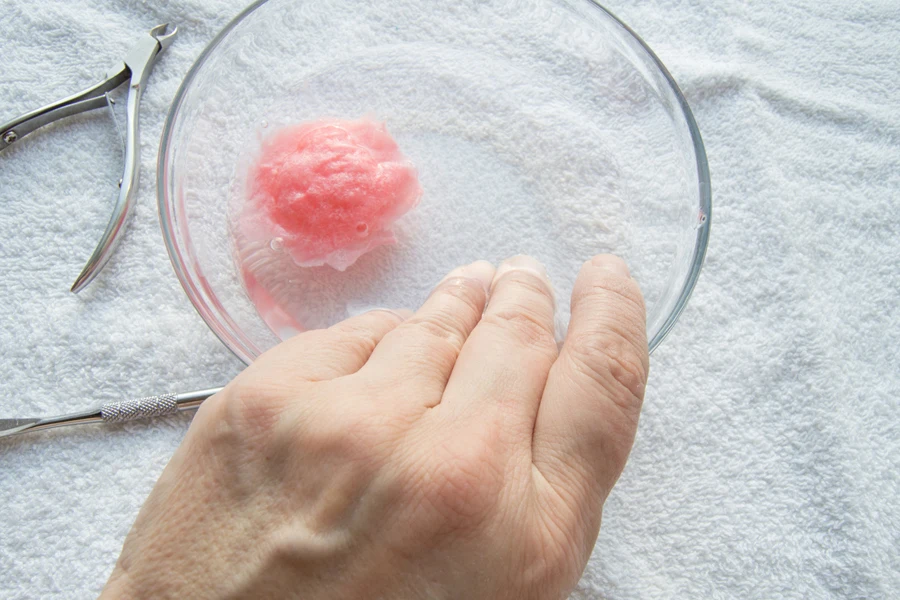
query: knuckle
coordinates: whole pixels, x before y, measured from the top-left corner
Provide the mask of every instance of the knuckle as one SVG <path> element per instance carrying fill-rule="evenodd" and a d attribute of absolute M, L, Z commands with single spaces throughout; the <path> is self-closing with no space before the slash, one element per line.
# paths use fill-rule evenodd
<path fill-rule="evenodd" d="M 382 458 L 386 459 L 391 455 L 391 450 L 403 435 L 405 428 L 406 420 L 398 415 L 374 410 L 357 411 L 339 421 L 341 430 L 338 434 L 342 444 L 351 457 L 357 460 L 378 461 Z"/>
<path fill-rule="evenodd" d="M 502 309 L 485 315 L 482 319 L 482 323 L 488 327 L 497 329 L 505 336 L 511 336 L 516 344 L 541 351 L 555 356 L 557 352 L 557 347 L 552 320 L 542 318 L 533 311 L 525 309 Z"/>
<path fill-rule="evenodd" d="M 525 304 L 548 305 L 552 306 L 555 302 L 554 293 L 549 283 L 536 274 L 528 271 L 520 270 L 513 270 L 503 275 L 495 285 L 495 293 L 500 286 L 508 289 L 514 288 L 516 295 L 524 299 Z"/>
<path fill-rule="evenodd" d="M 427 499 L 432 507 L 447 521 L 455 525 L 465 526 L 480 523 L 492 504 L 493 500 L 489 485 L 485 485 L 487 477 L 485 465 L 470 461 L 451 458 L 433 470 Z"/>
<path fill-rule="evenodd" d="M 436 373 L 449 373 L 453 368 L 458 357 L 459 347 L 447 340 L 434 339 L 429 343 L 416 348 L 417 352 L 407 357 L 389 373 L 374 374 L 373 378 L 379 385 L 392 387 L 397 391 L 419 397 L 423 401 L 430 403 L 437 403 L 441 398 L 428 395 L 432 390 L 431 385 L 440 383 L 443 390 L 444 380 Z M 396 380 L 391 374 L 401 374 L 401 381 Z"/>
<path fill-rule="evenodd" d="M 464 309 L 472 313 L 480 313 L 484 304 L 486 293 L 479 281 L 467 278 L 452 278 L 443 282 L 435 289 L 434 294 L 442 304 L 447 304 L 453 310 Z"/>
<path fill-rule="evenodd" d="M 444 310 L 420 317 L 413 317 L 401 326 L 407 330 L 413 330 L 421 334 L 430 341 L 448 345 L 452 349 L 458 351 L 465 341 L 467 328 L 465 316 L 456 312 Z"/>
<path fill-rule="evenodd" d="M 497 284 L 507 286 L 513 283 L 516 287 L 520 287 L 527 291 L 542 296 L 552 297 L 552 293 L 548 285 L 536 274 L 530 271 L 519 269 L 507 271 L 499 280 Z"/>
<path fill-rule="evenodd" d="M 360 331 L 357 336 L 351 331 L 349 336 L 345 335 L 336 335 L 317 347 L 317 355 L 322 365 L 339 364 L 347 364 L 348 360 L 358 364 L 364 364 L 377 345 L 377 340 L 372 333 Z M 324 378 L 328 379 L 327 374 L 338 376 L 345 372 L 340 368 L 326 370 L 319 366 Z M 315 382 L 314 378 L 308 379 Z"/>
<path fill-rule="evenodd" d="M 636 281 L 630 277 L 604 272 L 603 274 L 595 278 L 588 284 L 575 286 L 572 296 L 572 305 L 573 309 L 578 305 L 587 300 L 594 297 L 603 297 L 608 304 L 610 300 L 624 311 L 631 312 L 643 319 L 646 311 L 642 293 Z"/>
<path fill-rule="evenodd" d="M 437 518 L 442 526 L 457 531 L 477 528 L 489 515 L 499 500 L 503 483 L 503 475 L 487 443 L 471 440 L 467 443 L 446 444 L 433 451 L 414 476 L 413 485 L 419 488 L 421 502 L 432 516 Z"/>
<path fill-rule="evenodd" d="M 374 347 L 377 331 L 400 324 L 403 320 L 400 315 L 389 310 L 375 309 L 357 317 L 343 321 L 331 326 L 328 330 L 334 339 L 349 339 L 356 343 L 370 344 Z"/>
<path fill-rule="evenodd" d="M 567 351 L 577 370 L 607 390 L 610 394 L 612 400 L 629 415 L 636 416 L 642 400 L 649 370 L 646 350 L 638 348 L 633 341 L 612 329 L 601 333 L 579 334 L 566 344 Z"/>
<path fill-rule="evenodd" d="M 285 395 L 272 390 L 265 386 L 252 383 L 237 382 L 224 394 L 219 406 L 218 418 L 226 423 L 228 427 L 243 437 L 252 439 L 266 436 L 271 433 L 287 405 L 288 399 Z"/>
<path fill-rule="evenodd" d="M 349 464 L 357 464 L 363 462 L 370 464 L 377 462 L 378 457 L 382 456 L 391 439 L 386 430 L 382 419 L 362 409 L 358 411 L 346 410 L 327 410 L 305 427 L 301 435 L 296 437 L 302 454 L 323 457 L 339 458 Z"/>

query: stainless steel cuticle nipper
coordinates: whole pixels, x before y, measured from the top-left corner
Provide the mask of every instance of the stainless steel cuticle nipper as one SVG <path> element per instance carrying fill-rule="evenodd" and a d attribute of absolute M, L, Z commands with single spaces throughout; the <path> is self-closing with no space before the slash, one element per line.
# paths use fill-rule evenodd
<path fill-rule="evenodd" d="M 140 160 L 138 111 L 141 95 L 156 58 L 171 44 L 177 32 L 177 27 L 169 28 L 169 23 L 155 26 L 129 50 L 123 62 L 117 64 L 110 69 L 105 80 L 76 94 L 18 117 L 0 126 L 0 151 L 17 142 L 28 134 L 49 123 L 68 116 L 106 106 L 109 101 L 108 93 L 124 83 L 129 82 L 127 102 L 124 171 L 119 184 L 121 189 L 108 224 L 92 255 L 71 288 L 72 292 L 78 293 L 93 280 L 109 259 L 133 210 L 138 185 Z"/>

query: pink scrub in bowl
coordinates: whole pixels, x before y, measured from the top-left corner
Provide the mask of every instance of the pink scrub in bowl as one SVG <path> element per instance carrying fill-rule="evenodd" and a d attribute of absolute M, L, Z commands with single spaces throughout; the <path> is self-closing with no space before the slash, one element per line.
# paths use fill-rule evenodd
<path fill-rule="evenodd" d="M 258 156 L 246 170 L 244 197 L 232 214 L 232 230 L 238 263 L 245 287 L 258 312 L 278 335 L 290 335 L 303 329 L 281 305 L 279 291 L 296 268 L 328 266 L 342 272 L 355 263 L 359 257 L 377 247 L 397 243 L 391 227 L 395 221 L 417 205 L 422 193 L 415 168 L 403 155 L 384 124 L 368 119 L 354 120 L 320 120 L 285 127 L 263 140 Z M 292 266 L 279 259 L 283 255 L 289 256 Z"/>
<path fill-rule="evenodd" d="M 529 254 L 545 265 L 560 298 L 569 297 L 582 262 L 596 254 L 613 253 L 623 257 L 646 295 L 648 344 L 655 349 L 675 324 L 698 280 L 710 232 L 710 178 L 702 139 L 687 102 L 663 64 L 633 31 L 593 0 L 463 0 L 442 2 L 259 0 L 230 23 L 205 49 L 179 88 L 167 120 L 159 154 L 158 183 L 161 227 L 177 276 L 199 314 L 227 347 L 248 364 L 296 330 L 327 327 L 373 308 L 414 309 L 420 306 L 441 276 L 459 266 L 482 258 L 496 264 L 514 254 Z M 277 133 L 330 117 L 353 120 L 366 115 L 387 123 L 387 129 L 418 170 L 424 201 L 412 211 L 413 198 L 389 198 L 382 212 L 366 199 L 363 210 L 348 209 L 330 192 L 310 198 L 303 174 L 272 186 L 261 173 L 263 146 L 278 148 Z M 329 175 L 326 166 L 356 132 L 356 127 L 330 122 L 344 136 L 301 142 L 294 148 L 301 157 L 312 149 L 317 172 L 352 181 L 342 163 Z M 392 145 L 376 144 L 351 155 L 407 167 L 407 162 L 382 151 Z M 562 337 L 570 316 L 568 303 L 560 301 L 557 332 Z M 271 190 L 293 188 L 294 197 L 279 200 Z M 251 199 L 255 184 L 271 199 Z M 279 202 L 299 208 L 300 223 Z M 377 188 L 377 175 L 359 188 Z"/>

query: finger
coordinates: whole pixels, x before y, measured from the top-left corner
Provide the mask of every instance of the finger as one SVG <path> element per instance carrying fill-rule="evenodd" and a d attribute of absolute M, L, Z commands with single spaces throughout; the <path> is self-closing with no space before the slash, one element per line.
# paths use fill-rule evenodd
<path fill-rule="evenodd" d="M 309 331 L 293 337 L 262 356 L 255 362 L 260 363 L 264 361 L 272 365 L 276 363 L 288 373 L 292 373 L 299 379 L 306 381 L 325 381 L 352 374 L 360 370 L 365 364 L 375 348 L 385 335 L 396 327 L 411 314 L 407 311 L 394 311 L 377 309 L 349 318 L 327 329 Z"/>
<path fill-rule="evenodd" d="M 387 335 L 376 348 L 362 373 L 397 386 L 415 385 L 416 400 L 426 406 L 437 404 L 463 345 L 482 315 L 487 297 L 487 291 L 496 271 L 492 265 L 484 261 L 478 261 L 467 266 L 456 269 L 446 276 L 416 313 Z"/>
<path fill-rule="evenodd" d="M 518 434 L 530 445 L 534 419 L 549 371 L 557 355 L 557 345 L 554 336 L 554 319 L 555 303 L 552 289 L 543 266 L 530 256 L 518 256 L 505 261 L 498 269 L 492 284 L 491 296 L 483 316 L 463 348 L 444 395 L 441 409 L 454 417 L 477 414 L 497 408 L 503 410 L 504 426 Z"/>
<path fill-rule="evenodd" d="M 533 461 L 537 469 L 561 496 L 574 498 L 577 505 L 572 510 L 597 512 L 622 470 L 634 438 L 648 372 L 648 353 L 645 329 L 645 308 L 640 290 L 621 259 L 603 254 L 585 263 L 578 276 L 572 294 L 570 327 L 559 358 L 552 368 L 536 419 L 532 450 Z"/>

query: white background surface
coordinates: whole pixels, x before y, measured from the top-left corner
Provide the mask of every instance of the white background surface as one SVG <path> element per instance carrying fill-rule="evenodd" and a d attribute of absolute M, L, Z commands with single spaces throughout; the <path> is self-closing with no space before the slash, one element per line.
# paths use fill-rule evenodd
<path fill-rule="evenodd" d="M 768 2 L 614 1 L 606 5 L 648 41 L 680 83 L 697 117 L 710 157 L 714 197 L 712 239 L 705 271 L 681 322 L 652 358 L 652 374 L 637 442 L 629 465 L 606 507 L 602 535 L 575 598 L 893 598 L 900 595 L 900 377 L 898 373 L 900 260 L 900 7 L 894 2 Z M 52 414 L 83 408 L 96 397 L 123 398 L 170 390 L 183 391 L 223 384 L 242 368 L 196 315 L 174 277 L 160 238 L 155 209 L 155 157 L 165 112 L 184 74 L 209 40 L 243 7 L 243 1 L 126 2 L 87 0 L 0 1 L 0 119 L 6 119 L 92 84 L 144 31 L 161 22 L 176 22 L 182 33 L 156 66 L 141 105 L 143 179 L 135 218 L 118 251 L 98 281 L 79 297 L 67 291 L 106 222 L 121 162 L 118 140 L 104 111 L 70 119 L 0 154 L 0 412 L 4 417 Z M 91 598 L 100 591 L 137 510 L 187 428 L 188 416 L 118 427 L 67 429 L 0 442 L 0 598 Z"/>

